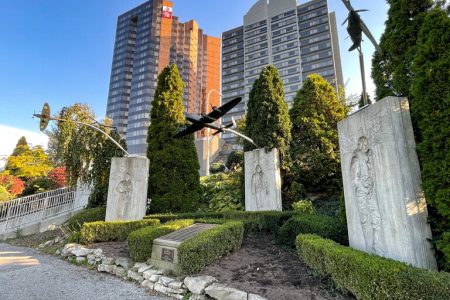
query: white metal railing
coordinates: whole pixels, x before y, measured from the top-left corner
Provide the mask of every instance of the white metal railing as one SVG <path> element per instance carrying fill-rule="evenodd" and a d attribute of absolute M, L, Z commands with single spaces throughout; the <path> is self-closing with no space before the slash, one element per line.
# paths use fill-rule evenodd
<path fill-rule="evenodd" d="M 51 191 L 11 200 L 0 204 L 0 233 L 12 232 L 14 229 L 42 221 L 42 220 L 57 216 L 64 213 L 80 209 L 86 205 L 89 194 L 88 192 L 84 192 L 87 188 L 81 188 L 81 192 L 67 187 Z"/>

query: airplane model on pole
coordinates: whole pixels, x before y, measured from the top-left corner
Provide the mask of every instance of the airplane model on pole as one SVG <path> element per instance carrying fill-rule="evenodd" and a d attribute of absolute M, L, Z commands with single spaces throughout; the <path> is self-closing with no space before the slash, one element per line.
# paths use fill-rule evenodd
<path fill-rule="evenodd" d="M 200 115 L 186 114 L 186 119 L 192 123 L 192 124 L 182 129 L 176 134 L 173 136 L 176 138 L 182 137 L 191 134 L 204 128 L 210 128 L 216 130 L 213 134 L 214 135 L 224 132 L 230 132 L 241 137 L 258 147 L 254 141 L 248 137 L 230 128 L 235 124 L 231 123 L 227 125 L 215 124 L 215 122 L 222 117 L 243 99 L 239 97 L 234 99 L 219 107 L 213 107 L 213 110 L 209 114 L 205 115 Z"/>
<path fill-rule="evenodd" d="M 347 21 L 347 31 L 353 43 L 353 44 L 348 51 L 358 50 L 359 54 L 360 65 L 362 81 L 363 91 L 363 95 L 364 105 L 367 105 L 367 98 L 365 76 L 363 56 L 362 49 L 361 50 L 362 32 L 366 35 L 372 43 L 377 51 L 381 53 L 382 50 L 377 43 L 375 39 L 359 15 L 358 12 L 368 11 L 366 10 L 355 10 L 352 6 L 349 0 L 342 0 L 343 3 L 349 11 L 349 15 L 343 23 L 344 25 Z"/>

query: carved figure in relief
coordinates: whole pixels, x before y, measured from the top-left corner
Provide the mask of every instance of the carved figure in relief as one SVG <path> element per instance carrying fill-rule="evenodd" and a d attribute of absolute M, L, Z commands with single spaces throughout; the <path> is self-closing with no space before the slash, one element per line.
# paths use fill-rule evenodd
<path fill-rule="evenodd" d="M 375 174 L 373 168 L 371 155 L 373 154 L 369 148 L 368 140 L 364 135 L 358 139 L 357 148 L 353 153 L 351 161 L 351 177 L 357 199 L 357 201 L 359 216 L 363 231 L 367 251 L 375 253 L 381 254 L 381 249 L 379 246 L 379 240 L 381 228 L 381 218 L 375 190 Z"/>
<path fill-rule="evenodd" d="M 129 173 L 125 173 L 125 179 L 121 180 L 116 187 L 115 191 L 119 194 L 119 205 L 120 209 L 121 217 L 125 217 L 125 211 L 128 203 L 131 199 L 132 191 L 133 193 L 133 188 L 131 180 L 131 177 Z"/>
<path fill-rule="evenodd" d="M 257 210 L 261 210 L 263 207 L 264 200 L 265 196 L 269 192 L 268 187 L 266 176 L 262 170 L 261 165 L 257 164 L 253 173 L 251 181 L 251 189 L 252 193 L 255 197 Z"/>

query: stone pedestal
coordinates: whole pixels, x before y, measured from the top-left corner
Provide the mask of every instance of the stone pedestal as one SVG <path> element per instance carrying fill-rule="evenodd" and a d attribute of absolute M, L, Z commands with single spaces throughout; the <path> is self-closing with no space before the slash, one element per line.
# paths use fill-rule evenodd
<path fill-rule="evenodd" d="M 258 149 L 245 152 L 244 156 L 245 170 L 245 211 L 267 211 L 271 210 L 282 211 L 281 185 L 280 168 L 279 154 L 277 149 L 267 152 L 263 149 Z"/>
<path fill-rule="evenodd" d="M 191 238 L 197 234 L 206 230 L 213 228 L 218 225 L 214 224 L 207 224 L 197 223 L 183 229 L 179 230 L 158 238 L 153 241 L 152 252 L 150 262 L 152 265 L 165 270 L 170 270 L 175 271 L 178 263 L 178 253 L 177 249 L 181 243 Z"/>
<path fill-rule="evenodd" d="M 338 123 L 339 140 L 347 219 L 350 247 L 407 263 L 417 267 L 435 270 L 437 268 L 431 244 L 427 239 L 431 239 L 431 231 L 427 221 L 427 208 L 421 185 L 421 178 L 411 121 L 408 102 L 406 98 L 388 97 L 359 111 Z"/>
<path fill-rule="evenodd" d="M 106 214 L 105 221 L 122 220 L 139 220 L 144 218 L 146 211 L 147 193 L 149 164 L 149 160 L 144 157 L 123 157 L 119 158 L 112 158 L 110 174 L 108 194 Z"/>

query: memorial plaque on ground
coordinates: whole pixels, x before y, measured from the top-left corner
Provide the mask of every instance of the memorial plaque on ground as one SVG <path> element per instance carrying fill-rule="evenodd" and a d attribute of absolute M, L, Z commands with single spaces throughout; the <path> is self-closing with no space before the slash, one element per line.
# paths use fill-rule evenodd
<path fill-rule="evenodd" d="M 340 152 L 349 240 L 350 246 L 363 251 L 398 260 L 421 268 L 436 269 L 436 263 L 432 250 L 430 226 L 427 222 L 427 208 L 421 185 L 421 177 L 419 164 L 415 149 L 415 143 L 407 98 L 387 97 L 350 116 L 338 123 Z"/>
<path fill-rule="evenodd" d="M 151 258 L 151 264 L 159 268 L 169 270 L 175 270 L 176 266 L 178 262 L 177 249 L 181 243 L 191 238 L 199 233 L 217 226 L 216 224 L 210 224 L 196 223 L 186 228 L 179 230 L 158 238 L 153 241 L 153 244 Z"/>

